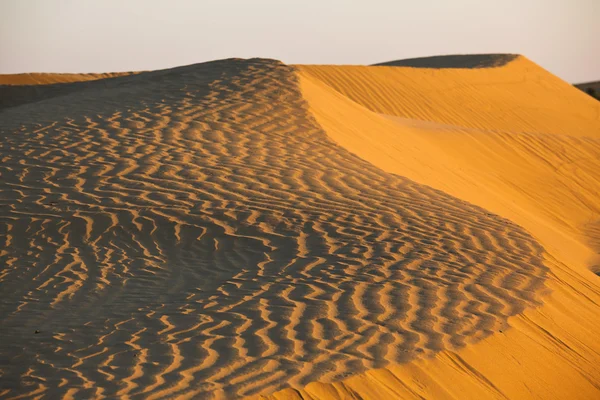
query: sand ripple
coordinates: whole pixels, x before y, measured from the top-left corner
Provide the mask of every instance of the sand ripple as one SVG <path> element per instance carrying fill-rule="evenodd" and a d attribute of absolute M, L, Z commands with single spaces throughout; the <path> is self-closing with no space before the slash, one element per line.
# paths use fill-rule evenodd
<path fill-rule="evenodd" d="M 303 385 L 314 380 L 332 381 L 360 371 L 466 345 L 505 327 L 507 318 L 536 303 L 547 270 L 542 263 L 543 249 L 521 227 L 444 193 L 378 169 L 333 143 L 310 116 L 291 67 L 269 60 L 228 60 L 77 85 L 77 91 L 4 109 L 0 114 L 0 281 L 2 286 L 0 346 L 1 374 L 0 397 L 126 397 L 151 399 L 175 396 L 232 397 Z"/>

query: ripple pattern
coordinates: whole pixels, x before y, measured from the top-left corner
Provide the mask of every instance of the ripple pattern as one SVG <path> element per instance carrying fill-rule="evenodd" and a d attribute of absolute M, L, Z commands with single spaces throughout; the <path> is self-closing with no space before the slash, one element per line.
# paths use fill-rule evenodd
<path fill-rule="evenodd" d="M 355 373 L 467 345 L 503 328 L 508 318 L 536 304 L 547 271 L 542 262 L 543 248 L 519 226 L 430 187 L 381 171 L 335 144 L 311 117 L 298 88 L 294 69 L 275 61 L 255 59 L 221 61 L 77 85 L 77 91 L 0 110 L 0 318 L 0 398 L 127 398 L 154 399 L 174 397 L 229 398 L 273 391 L 288 386 L 299 387 L 313 381 L 335 381 Z"/>

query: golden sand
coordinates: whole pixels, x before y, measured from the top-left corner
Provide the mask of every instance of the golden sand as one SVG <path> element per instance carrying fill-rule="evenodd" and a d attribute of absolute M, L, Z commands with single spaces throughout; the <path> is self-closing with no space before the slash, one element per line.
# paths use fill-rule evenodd
<path fill-rule="evenodd" d="M 0 104 L 0 280 L 2 286 L 0 354 L 1 370 L 0 397 L 131 398 L 333 398 L 597 398 L 600 394 L 600 312 L 600 277 L 594 274 L 600 243 L 600 104 L 523 57 L 511 57 L 508 62 L 467 69 L 390 66 L 287 66 L 272 60 L 226 60 L 134 75 L 92 80 L 47 76 L 42 80 L 0 79 L 21 84 L 71 82 L 57 86 L 10 86 L 11 98 Z"/>
<path fill-rule="evenodd" d="M 0 75 L 0 85 L 20 86 L 29 85 L 47 85 L 65 83 L 81 82 L 124 76 L 132 74 L 134 72 L 122 72 L 118 73 L 63 73 L 59 74 L 51 73 L 32 73 L 8 74 Z"/>

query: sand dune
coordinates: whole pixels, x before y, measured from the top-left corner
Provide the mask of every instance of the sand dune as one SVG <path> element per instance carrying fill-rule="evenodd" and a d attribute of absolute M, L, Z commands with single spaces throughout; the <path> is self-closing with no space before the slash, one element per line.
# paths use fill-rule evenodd
<path fill-rule="evenodd" d="M 287 66 L 274 60 L 226 60 L 133 75 L 44 86 L 15 86 L 0 112 L 0 244 L 2 295 L 0 345 L 1 372 L 0 397 L 149 398 L 229 398 L 278 392 L 274 397 L 332 398 L 355 395 L 368 399 L 394 396 L 459 397 L 522 393 L 506 389 L 506 379 L 487 369 L 495 356 L 499 365 L 510 366 L 519 345 L 553 362 L 570 357 L 562 371 L 587 395 L 598 394 L 600 380 L 593 367 L 600 358 L 599 346 L 586 334 L 598 327 L 599 286 L 589 269 L 598 241 L 599 108 L 585 95 L 520 57 L 484 68 L 436 70 L 398 67 Z M 561 307 L 575 306 L 580 317 L 559 327 Z M 543 349 L 524 343 L 533 338 Z M 484 365 L 471 367 L 478 355 Z"/>
<path fill-rule="evenodd" d="M 465 55 L 452 55 L 425 57 L 391 61 L 375 64 L 379 66 L 395 66 L 419 68 L 438 69 L 446 69 L 450 68 L 457 69 L 473 69 L 499 67 L 503 66 L 516 59 L 519 55 L 511 54 L 469 54 Z"/>
<path fill-rule="evenodd" d="M 84 82 L 91 81 L 97 81 L 95 87 L 100 84 L 106 86 L 112 82 L 109 78 L 132 75 L 138 73 L 128 72 L 122 73 L 82 74 L 57 74 L 35 73 L 0 75 L 0 111 L 4 108 L 17 106 L 23 104 L 30 103 L 64 95 L 71 93 L 86 90 L 89 86 Z"/>
<path fill-rule="evenodd" d="M 82 73 L 78 74 L 72 73 L 63 73 L 59 74 L 51 73 L 32 73 L 8 74 L 0 75 L 0 85 L 17 85 L 21 86 L 26 85 L 45 85 L 89 81 L 111 78 L 133 74 L 133 72 L 122 72 L 120 73 Z"/>
<path fill-rule="evenodd" d="M 326 84 L 351 100 L 372 111 L 378 113 L 466 128 L 514 133 L 544 133 L 583 137 L 600 137 L 597 102 L 522 56 L 500 68 L 459 69 L 347 66 L 301 66 L 300 70 Z"/>
<path fill-rule="evenodd" d="M 589 82 L 576 84 L 575 87 L 576 87 L 584 92 L 589 95 L 597 99 L 600 99 L 600 81 L 596 81 L 592 82 Z"/>

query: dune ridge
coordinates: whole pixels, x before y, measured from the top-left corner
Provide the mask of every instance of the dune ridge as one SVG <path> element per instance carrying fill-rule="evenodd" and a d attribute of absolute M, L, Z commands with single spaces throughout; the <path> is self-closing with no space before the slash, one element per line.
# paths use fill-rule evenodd
<path fill-rule="evenodd" d="M 3 398 L 47 396 L 96 398 L 235 397 L 272 392 L 285 387 L 301 388 L 311 382 L 334 382 L 352 374 L 470 346 L 507 328 L 507 319 L 541 303 L 549 270 L 543 247 L 519 225 L 461 199 L 373 165 L 333 141 L 312 114 L 302 92 L 296 69 L 272 60 L 238 60 L 234 59 L 90 82 L 67 83 L 61 96 L 34 97 L 0 111 L 0 182 L 2 290 L 0 348 Z"/>

